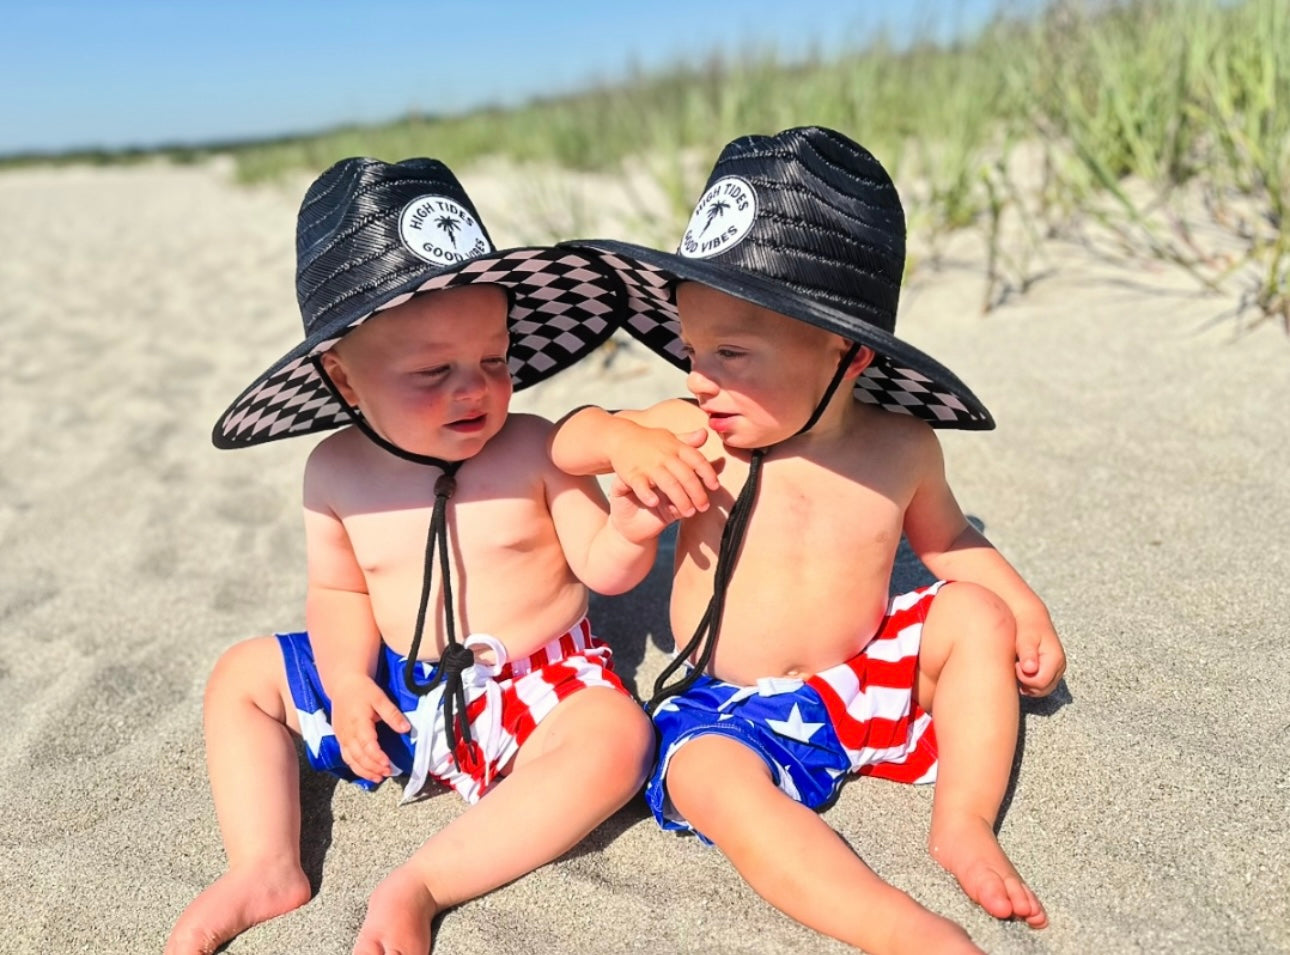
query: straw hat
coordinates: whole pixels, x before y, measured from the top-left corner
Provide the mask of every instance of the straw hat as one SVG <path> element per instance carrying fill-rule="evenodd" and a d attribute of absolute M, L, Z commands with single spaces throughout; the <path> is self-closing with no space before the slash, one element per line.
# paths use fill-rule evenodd
<path fill-rule="evenodd" d="M 569 243 L 576 248 L 593 249 L 624 280 L 628 310 L 621 324 L 646 346 L 679 368 L 686 369 L 675 300 L 677 282 L 698 282 L 873 348 L 878 356 L 855 383 L 855 397 L 894 412 L 915 415 L 934 427 L 984 430 L 995 427 L 989 411 L 950 370 L 893 334 L 905 258 L 905 220 L 899 197 L 887 172 L 866 149 L 839 133 L 818 126 L 787 129 L 772 136 L 746 136 L 732 141 L 719 156 L 675 254 L 612 240 L 588 240 Z"/>
<path fill-rule="evenodd" d="M 496 251 L 472 201 L 451 171 L 438 160 L 418 158 L 391 164 L 368 158 L 350 158 L 333 165 L 314 182 L 303 199 L 297 222 L 297 295 L 304 326 L 304 339 L 254 380 L 220 417 L 211 437 L 218 448 L 237 448 L 350 424 L 350 414 L 319 375 L 315 358 L 363 321 L 422 292 L 486 282 L 504 287 L 509 297 L 510 370 L 515 389 L 525 388 L 575 363 L 611 335 L 622 298 L 619 284 L 587 252 L 572 248 L 518 248 Z"/>

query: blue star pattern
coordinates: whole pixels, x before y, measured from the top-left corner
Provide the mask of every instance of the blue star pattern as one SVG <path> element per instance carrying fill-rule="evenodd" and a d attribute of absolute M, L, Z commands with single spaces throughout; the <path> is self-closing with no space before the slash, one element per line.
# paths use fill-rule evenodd
<path fill-rule="evenodd" d="M 810 743 L 812 736 L 826 723 L 805 723 L 802 718 L 799 704 L 794 703 L 788 719 L 783 721 L 770 719 L 766 721 L 768 726 L 781 736 L 787 737 L 805 743 Z"/>
<path fill-rule="evenodd" d="M 334 774 L 367 790 L 374 790 L 379 785 L 355 775 L 345 762 L 330 722 L 331 702 L 321 684 L 307 633 L 300 632 L 276 635 L 283 653 L 288 684 L 295 707 L 310 764 L 313 768 Z M 403 658 L 383 644 L 375 679 L 408 717 L 415 712 L 420 699 L 408 691 L 402 679 Z M 414 745 L 408 734 L 399 734 L 382 722 L 377 724 L 378 740 L 398 775 L 406 775 L 413 765 Z M 433 677 L 434 665 L 421 663 L 418 679 L 426 683 Z"/>
<path fill-rule="evenodd" d="M 658 759 L 646 787 L 646 798 L 659 824 L 666 829 L 693 831 L 667 799 L 665 783 L 669 762 L 679 747 L 700 735 L 720 735 L 741 743 L 762 757 L 780 791 L 809 808 L 820 809 L 835 797 L 846 777 L 852 773 L 912 784 L 934 783 L 939 764 L 932 716 L 919 705 L 915 695 L 922 628 L 933 600 L 945 582 L 939 582 L 892 598 L 883 620 L 867 644 L 853 657 L 812 675 L 807 682 L 783 677 L 767 677 L 750 686 L 737 686 L 703 674 L 684 693 L 668 698 L 653 714 L 659 738 Z"/>
<path fill-rule="evenodd" d="M 694 831 L 668 801 L 663 782 L 669 759 L 682 744 L 699 735 L 714 734 L 730 737 L 750 748 L 765 761 L 778 787 L 793 799 L 811 808 L 820 808 L 830 803 L 851 769 L 850 759 L 833 728 L 822 700 L 814 689 L 798 680 L 766 679 L 751 687 L 741 687 L 703 675 L 682 695 L 669 698 L 653 713 L 659 735 L 658 760 L 646 788 L 646 798 L 659 824 L 665 829 Z"/>

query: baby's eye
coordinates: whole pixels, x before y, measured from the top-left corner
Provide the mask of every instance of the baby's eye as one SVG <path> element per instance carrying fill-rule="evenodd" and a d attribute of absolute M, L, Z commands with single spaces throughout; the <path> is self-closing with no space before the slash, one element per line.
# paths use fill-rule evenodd
<path fill-rule="evenodd" d="M 421 370 L 416 373 L 419 377 L 426 378 L 440 378 L 447 374 L 450 367 L 446 366 L 438 366 Z"/>
<path fill-rule="evenodd" d="M 733 349 L 725 348 L 717 348 L 716 353 L 721 359 L 732 359 L 740 357 L 745 353 Z"/>
<path fill-rule="evenodd" d="M 508 363 L 508 359 L 504 356 L 492 356 L 483 360 L 483 364 L 492 367 L 505 367 Z"/>

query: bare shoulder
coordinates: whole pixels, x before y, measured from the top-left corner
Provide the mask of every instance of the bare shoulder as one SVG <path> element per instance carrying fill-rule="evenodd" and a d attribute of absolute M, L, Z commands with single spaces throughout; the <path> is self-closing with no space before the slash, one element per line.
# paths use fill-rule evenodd
<path fill-rule="evenodd" d="M 356 474 L 370 466 L 370 449 L 374 446 L 355 428 L 351 426 L 329 434 L 312 449 L 306 462 L 304 473 L 305 497 L 330 498 L 338 488 L 346 486 L 354 480 Z"/>
<path fill-rule="evenodd" d="M 542 416 L 531 413 L 510 412 L 507 416 L 506 421 L 501 430 L 489 442 L 488 447 L 528 447 L 537 446 L 544 449 L 555 426 L 553 422 Z"/>
<path fill-rule="evenodd" d="M 705 427 L 707 418 L 692 399 L 673 398 L 664 400 L 646 409 L 618 412 L 622 417 L 646 427 L 661 428 L 674 431 L 687 431 Z"/>
<path fill-rule="evenodd" d="M 941 447 L 934 430 L 928 423 L 911 415 L 891 412 L 871 405 L 858 406 L 854 425 L 857 436 L 863 438 L 857 445 L 864 447 L 867 458 L 886 461 L 892 467 L 919 474 L 929 471 L 939 471 L 943 468 Z"/>
<path fill-rule="evenodd" d="M 515 473 L 545 471 L 550 464 L 548 444 L 555 426 L 553 422 L 539 415 L 528 413 L 509 413 L 501 430 L 489 441 L 480 454 L 495 465 L 501 465 Z"/>

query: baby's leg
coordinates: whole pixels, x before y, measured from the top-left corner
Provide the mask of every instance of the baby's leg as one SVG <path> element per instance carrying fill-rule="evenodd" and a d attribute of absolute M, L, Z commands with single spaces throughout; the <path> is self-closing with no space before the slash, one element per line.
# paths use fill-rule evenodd
<path fill-rule="evenodd" d="M 914 899 L 880 879 L 814 811 L 795 802 L 776 787 L 764 762 L 753 751 L 729 737 L 713 734 L 698 737 L 679 748 L 669 764 L 666 780 L 669 797 L 679 813 L 720 848 L 755 891 L 786 914 L 809 927 L 879 955 L 887 953 L 981 953 L 961 927 L 921 907 Z"/>
<path fill-rule="evenodd" d="M 998 845 L 993 828 L 1009 779 L 1018 730 L 1019 704 L 1015 681 L 1015 621 L 1005 604 L 991 591 L 970 583 L 951 583 L 942 588 L 934 600 L 924 625 L 919 659 L 918 700 L 933 715 L 939 755 L 929 842 L 932 856 L 956 878 L 968 896 L 997 918 L 1021 918 L 1036 929 L 1047 925 L 1047 913 Z"/>
<path fill-rule="evenodd" d="M 427 952 L 431 943 L 431 921 L 438 912 L 488 892 L 561 856 L 637 793 L 647 773 L 653 746 L 653 731 L 643 711 L 627 695 L 602 687 L 589 687 L 568 696 L 539 725 L 520 750 L 510 775 L 479 801 L 428 840 L 405 864 L 397 869 L 378 886 L 369 903 L 367 916 L 354 949 L 355 955 Z"/>
<path fill-rule="evenodd" d="M 297 729 L 294 707 L 288 705 L 283 658 L 275 637 L 260 637 L 233 646 L 218 661 L 207 686 L 204 709 L 207 760 L 212 792 L 228 860 L 228 871 L 191 902 L 174 925 L 165 954 L 198 953 L 207 955 L 247 928 L 301 906 L 310 898 L 310 886 L 300 864 L 299 767 L 290 729 Z"/>

